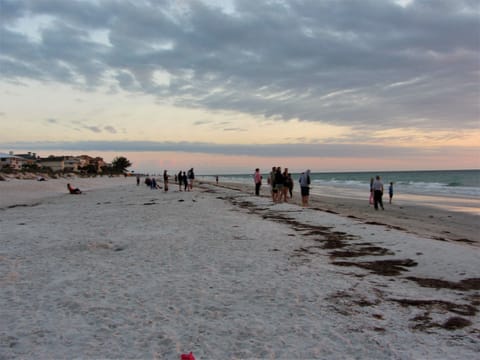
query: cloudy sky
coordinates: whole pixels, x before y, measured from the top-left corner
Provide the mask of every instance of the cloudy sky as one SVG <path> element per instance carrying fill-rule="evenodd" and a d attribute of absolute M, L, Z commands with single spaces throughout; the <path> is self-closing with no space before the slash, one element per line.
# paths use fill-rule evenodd
<path fill-rule="evenodd" d="M 110 162 L 115 156 L 126 156 L 138 171 L 178 170 L 194 166 L 199 173 L 249 172 L 258 166 L 266 170 L 275 164 L 298 171 L 307 168 L 324 171 L 480 168 L 480 7 L 477 0 L 133 0 L 0 0 L 0 152 L 36 152 L 42 156 L 53 154 L 100 155 Z"/>

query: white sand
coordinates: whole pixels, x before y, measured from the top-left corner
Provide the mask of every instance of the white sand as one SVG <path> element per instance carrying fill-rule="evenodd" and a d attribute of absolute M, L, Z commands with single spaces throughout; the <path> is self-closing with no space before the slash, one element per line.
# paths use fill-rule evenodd
<path fill-rule="evenodd" d="M 69 183 L 74 187 L 84 191 L 88 191 L 98 189 L 110 188 L 118 185 L 134 183 L 136 180 L 131 177 L 110 177 L 106 176 L 91 178 L 86 178 L 73 176 L 68 178 L 48 179 L 45 181 L 37 181 L 35 178 L 27 180 L 21 180 L 13 178 L 7 178 L 7 181 L 0 181 L 0 208 L 4 208 L 9 206 L 30 204 L 43 199 L 68 194 L 67 185 Z"/>
<path fill-rule="evenodd" d="M 71 183 L 87 191 L 85 195 L 49 194 L 48 198 L 28 196 L 26 189 L 13 204 L 3 196 L 17 187 L 0 181 L 0 358 L 92 358 L 179 359 L 181 353 L 193 352 L 197 359 L 235 359 L 254 358 L 277 359 L 460 359 L 474 359 L 480 351 L 479 303 L 480 253 L 478 248 L 465 243 L 437 241 L 383 226 L 368 225 L 361 221 L 290 204 L 273 204 L 266 198 L 256 198 L 243 192 L 210 186 L 190 192 L 162 192 L 135 185 L 135 179 L 109 178 L 82 183 L 77 179 Z M 405 264 L 396 274 L 391 266 L 384 266 L 384 275 L 365 268 L 380 260 L 398 260 Z M 450 331 L 443 326 L 451 318 L 462 318 L 471 324 Z M 420 287 L 421 281 L 437 287 Z M 351 257 L 362 250 L 363 256 Z M 465 284 L 464 279 L 478 279 Z M 8 207 L 17 204 L 32 205 Z"/>

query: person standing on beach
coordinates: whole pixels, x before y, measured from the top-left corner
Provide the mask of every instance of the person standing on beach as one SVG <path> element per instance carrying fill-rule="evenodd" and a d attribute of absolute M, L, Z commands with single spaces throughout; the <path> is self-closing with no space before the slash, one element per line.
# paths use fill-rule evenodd
<path fill-rule="evenodd" d="M 140 184 L 140 175 L 137 174 L 136 177 L 136 183 L 138 187 Z"/>
<path fill-rule="evenodd" d="M 164 170 L 163 178 L 164 186 L 164 191 L 167 192 L 168 190 L 168 179 L 169 177 L 167 173 L 167 170 Z"/>
<path fill-rule="evenodd" d="M 369 201 L 369 205 L 373 205 L 374 201 L 373 202 L 374 195 L 373 186 L 374 180 L 373 176 L 370 180 L 370 192 Z"/>
<path fill-rule="evenodd" d="M 294 182 L 291 173 L 288 172 L 287 184 L 290 197 L 291 198 L 293 198 L 293 194 Z M 288 170 L 287 168 L 286 170 Z"/>
<path fill-rule="evenodd" d="M 272 201 L 275 201 L 276 194 L 275 181 L 276 167 L 272 167 L 272 170 L 269 175 L 268 182 L 270 186 L 271 190 Z"/>
<path fill-rule="evenodd" d="M 274 202 L 281 202 L 282 200 L 283 193 L 284 187 L 284 177 L 280 167 L 277 167 L 275 175 L 275 191 L 276 189 L 275 198 Z"/>
<path fill-rule="evenodd" d="M 383 197 L 384 188 L 383 183 L 379 175 L 377 175 L 374 182 L 373 183 L 372 187 L 373 187 L 374 206 L 375 210 L 379 210 L 378 209 L 379 204 L 383 211 L 384 209 L 382 197 Z"/>
<path fill-rule="evenodd" d="M 255 171 L 254 175 L 255 191 L 255 195 L 258 196 L 260 195 L 260 190 L 262 182 L 262 176 L 261 176 L 259 168 L 256 168 Z"/>
<path fill-rule="evenodd" d="M 285 168 L 283 174 L 283 182 L 284 184 L 282 196 L 283 196 L 283 201 L 286 202 L 287 202 L 287 195 L 290 190 L 290 195 L 291 193 L 291 184 L 292 180 L 289 171 L 288 173 L 288 168 Z"/>
<path fill-rule="evenodd" d="M 393 182 L 390 182 L 389 187 L 389 204 L 392 204 L 393 192 Z"/>
<path fill-rule="evenodd" d="M 182 186 L 183 178 L 182 171 L 179 171 L 178 176 L 177 174 L 177 179 L 179 186 L 179 191 L 182 191 Z"/>
<path fill-rule="evenodd" d="M 193 184 L 195 176 L 194 175 L 194 170 L 192 167 L 188 172 L 188 187 L 190 192 L 193 188 Z"/>
<path fill-rule="evenodd" d="M 186 173 L 184 170 L 183 174 L 182 179 L 184 186 L 184 191 L 187 191 L 188 189 L 188 178 Z"/>
<path fill-rule="evenodd" d="M 311 180 L 310 177 L 310 171 L 309 169 L 302 173 L 299 179 L 300 187 L 301 187 L 302 205 L 304 207 L 308 207 L 309 197 L 309 192 Z"/>

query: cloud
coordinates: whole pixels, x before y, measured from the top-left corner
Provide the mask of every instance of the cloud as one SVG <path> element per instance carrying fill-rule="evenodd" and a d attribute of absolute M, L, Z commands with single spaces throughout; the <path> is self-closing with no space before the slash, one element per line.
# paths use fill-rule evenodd
<path fill-rule="evenodd" d="M 212 123 L 212 121 L 204 120 L 198 120 L 193 123 L 194 126 L 200 126 L 210 124 Z"/>
<path fill-rule="evenodd" d="M 279 144 L 261 144 L 257 145 L 245 144 L 231 144 L 225 145 L 201 142 L 160 142 L 138 141 L 79 141 L 77 142 L 19 142 L 2 144 L 7 149 L 36 149 L 35 151 L 61 151 L 122 152 L 127 153 L 138 152 L 175 152 L 217 154 L 236 156 L 279 157 L 289 158 L 294 157 L 317 158 L 374 158 L 378 159 L 405 158 L 440 155 L 445 151 L 440 147 L 430 147 L 426 149 L 421 147 L 409 146 L 410 147 L 358 144 L 305 143 Z M 450 155 L 456 153 L 472 153 L 477 150 L 468 148 L 452 148 L 448 150 Z"/>
<path fill-rule="evenodd" d="M 105 125 L 104 130 L 112 134 L 116 134 L 117 132 L 117 131 L 114 127 L 109 125 L 110 126 L 106 126 Z"/>
<path fill-rule="evenodd" d="M 127 2 L 105 1 L 1 0 L 2 8 L 0 74 L 2 80 L 31 79 L 64 83 L 87 89 L 119 88 L 128 92 L 149 94 L 181 106 L 219 110 L 231 110 L 281 121 L 290 119 L 348 126 L 359 129 L 384 129 L 407 127 L 430 129 L 477 128 L 480 111 L 479 96 L 480 11 L 475 1 L 337 1 L 280 1 L 236 0 L 228 9 L 210 5 L 204 0 Z M 31 35 L 33 27 L 37 36 Z"/>
<path fill-rule="evenodd" d="M 83 128 L 91 131 L 92 132 L 97 133 L 101 133 L 102 131 L 102 129 L 97 126 L 89 126 L 85 125 L 84 127 L 83 125 Z"/>

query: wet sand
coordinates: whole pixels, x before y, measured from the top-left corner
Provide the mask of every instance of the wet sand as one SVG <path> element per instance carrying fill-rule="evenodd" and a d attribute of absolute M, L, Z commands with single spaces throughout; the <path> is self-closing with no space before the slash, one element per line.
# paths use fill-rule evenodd
<path fill-rule="evenodd" d="M 400 205 L 395 200 L 392 204 L 388 204 L 388 199 L 384 199 L 385 210 L 376 211 L 366 200 L 315 195 L 310 195 L 309 208 L 324 212 L 336 214 L 345 217 L 358 220 L 368 224 L 375 224 L 396 229 L 441 241 L 446 241 L 464 243 L 480 247 L 480 217 L 471 212 L 452 211 L 432 206 L 414 204 L 406 204 L 404 200 Z M 220 183 L 219 186 L 253 194 L 255 188 L 246 185 L 234 183 Z M 301 205 L 301 199 L 298 190 L 294 192 L 293 199 L 288 199 L 289 203 Z M 270 198 L 270 191 L 269 186 L 263 185 L 261 191 L 261 196 Z"/>

